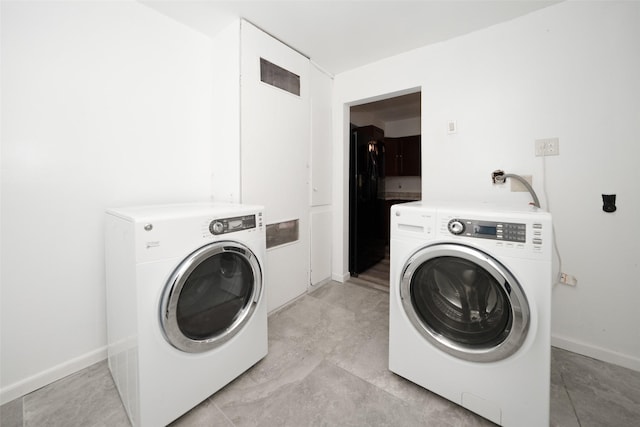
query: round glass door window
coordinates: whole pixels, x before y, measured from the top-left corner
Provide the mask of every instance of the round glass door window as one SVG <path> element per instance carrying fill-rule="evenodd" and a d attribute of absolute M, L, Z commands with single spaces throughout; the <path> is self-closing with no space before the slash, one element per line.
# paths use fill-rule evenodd
<path fill-rule="evenodd" d="M 403 307 L 411 322 L 426 339 L 442 350 L 461 359 L 480 362 L 489 362 L 503 359 L 515 353 L 525 340 L 529 326 L 529 307 L 522 288 L 509 271 L 496 260 L 477 249 L 461 245 L 439 244 L 423 248 L 410 258 L 403 270 L 400 289 Z"/>
<path fill-rule="evenodd" d="M 262 289 L 262 278 L 260 266 L 254 254 L 245 246 L 235 242 L 215 242 L 194 252 L 179 265 L 165 286 L 161 306 L 161 322 L 166 339 L 175 347 L 186 352 L 202 352 L 213 348 L 227 341 L 240 331 L 244 324 L 248 322 L 261 297 Z"/>

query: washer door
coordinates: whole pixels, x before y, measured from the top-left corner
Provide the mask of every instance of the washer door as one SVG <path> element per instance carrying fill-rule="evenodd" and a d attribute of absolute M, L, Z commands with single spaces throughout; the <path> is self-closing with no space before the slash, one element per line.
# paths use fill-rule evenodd
<path fill-rule="evenodd" d="M 207 351 L 227 341 L 240 331 L 244 324 L 249 321 L 262 295 L 262 278 L 261 269 L 254 253 L 245 246 L 236 242 L 224 241 L 204 246 L 190 255 L 177 267 L 164 288 L 160 310 L 161 323 L 167 341 L 180 350 L 193 353 Z"/>
<path fill-rule="evenodd" d="M 507 358 L 520 348 L 526 337 L 530 322 L 530 311 L 523 289 L 510 272 L 494 258 L 475 248 L 457 244 L 437 244 L 422 248 L 408 260 L 402 271 L 400 294 L 404 310 L 413 325 L 432 344 L 449 354 L 461 359 L 477 362 L 492 362 Z"/>

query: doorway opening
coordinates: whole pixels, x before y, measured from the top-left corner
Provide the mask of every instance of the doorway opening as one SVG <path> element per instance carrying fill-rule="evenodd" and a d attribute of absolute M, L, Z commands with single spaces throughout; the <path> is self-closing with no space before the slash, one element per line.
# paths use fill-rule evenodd
<path fill-rule="evenodd" d="M 350 106 L 349 188 L 349 272 L 352 280 L 389 291 L 389 239 L 390 209 L 392 204 L 421 200 L 421 91 L 377 101 Z"/>

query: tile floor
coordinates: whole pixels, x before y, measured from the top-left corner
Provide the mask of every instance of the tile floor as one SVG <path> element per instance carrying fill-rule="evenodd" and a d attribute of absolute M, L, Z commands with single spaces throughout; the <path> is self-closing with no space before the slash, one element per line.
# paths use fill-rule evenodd
<path fill-rule="evenodd" d="M 171 425 L 174 426 L 433 426 L 487 426 L 491 423 L 389 372 L 387 366 L 388 324 L 388 293 L 383 290 L 354 283 L 341 284 L 332 281 L 269 317 L 269 355 L 244 374 Z M 640 373 L 554 348 L 552 352 L 551 426 L 606 426 L 619 427 L 640 425 Z M 101 362 L 1 407 L 1 427 L 34 426 L 129 426 L 105 362 Z"/>

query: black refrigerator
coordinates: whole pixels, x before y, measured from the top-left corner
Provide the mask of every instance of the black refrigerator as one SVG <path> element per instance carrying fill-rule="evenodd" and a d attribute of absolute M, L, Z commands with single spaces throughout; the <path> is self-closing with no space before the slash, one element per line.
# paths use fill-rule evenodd
<path fill-rule="evenodd" d="M 351 127 L 349 189 L 349 271 L 351 276 L 356 276 L 374 265 L 385 257 L 386 247 L 384 184 L 384 132 L 375 126 Z"/>

